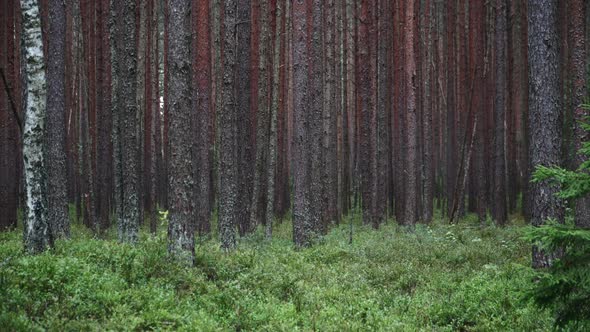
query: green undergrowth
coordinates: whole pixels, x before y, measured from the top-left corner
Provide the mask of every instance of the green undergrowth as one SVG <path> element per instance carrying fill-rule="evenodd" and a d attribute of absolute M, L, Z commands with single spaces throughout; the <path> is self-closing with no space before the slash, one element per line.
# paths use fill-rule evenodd
<path fill-rule="evenodd" d="M 364 330 L 411 331 L 473 331 L 508 330 L 527 331 L 550 330 L 554 321 L 550 312 L 539 308 L 523 294 L 531 288 L 534 272 L 530 267 L 530 243 L 522 239 L 525 227 L 519 220 L 504 228 L 479 227 L 476 220 L 467 218 L 457 225 L 438 223 L 431 226 L 419 225 L 412 230 L 397 226 L 392 222 L 377 231 L 360 226 L 355 219 L 353 244 L 349 244 L 349 227 L 346 219 L 310 248 L 295 251 L 291 243 L 291 224 L 285 221 L 275 227 L 275 239 L 265 242 L 262 229 L 241 240 L 237 251 L 227 254 L 220 250 L 218 240 L 199 238 L 196 248 L 196 265 L 193 269 L 175 265 L 167 256 L 165 226 L 155 237 L 143 232 L 139 244 L 135 247 L 117 243 L 112 232 L 107 234 L 107 239 L 95 239 L 79 225 L 73 228 L 71 241 L 58 241 L 53 251 L 36 256 L 23 255 L 20 230 L 0 234 L 0 330 L 44 330 L 67 331 L 90 330 L 179 330 L 202 331 L 254 330 L 271 331 L 357 331 Z"/>

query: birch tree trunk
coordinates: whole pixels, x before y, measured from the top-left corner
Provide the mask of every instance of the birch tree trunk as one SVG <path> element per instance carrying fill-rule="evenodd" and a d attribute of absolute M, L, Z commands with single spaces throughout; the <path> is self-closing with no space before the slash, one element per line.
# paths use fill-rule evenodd
<path fill-rule="evenodd" d="M 26 251 L 30 253 L 40 253 L 53 245 L 53 237 L 48 223 L 47 210 L 46 175 L 44 152 L 44 138 L 46 111 L 46 99 L 47 95 L 44 58 L 39 7 L 36 0 L 22 0 L 21 3 L 23 28 L 22 33 L 22 40 L 25 80 L 24 92 L 25 106 L 25 111 L 23 135 L 23 149 L 25 192 L 24 231 L 24 246 Z"/>

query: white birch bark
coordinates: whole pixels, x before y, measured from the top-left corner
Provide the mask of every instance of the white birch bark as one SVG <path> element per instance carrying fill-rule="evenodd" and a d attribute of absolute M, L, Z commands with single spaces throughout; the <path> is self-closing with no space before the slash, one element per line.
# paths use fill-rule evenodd
<path fill-rule="evenodd" d="M 25 81 L 24 91 L 25 103 L 23 141 L 24 174 L 25 186 L 24 235 L 24 242 L 25 250 L 30 253 L 37 253 L 43 251 L 52 245 L 52 236 L 47 222 L 46 199 L 46 175 L 43 145 L 45 130 L 46 96 L 46 86 L 45 69 L 42 40 L 40 15 L 38 2 L 34 0 L 21 0 L 22 16 L 22 45 Z"/>

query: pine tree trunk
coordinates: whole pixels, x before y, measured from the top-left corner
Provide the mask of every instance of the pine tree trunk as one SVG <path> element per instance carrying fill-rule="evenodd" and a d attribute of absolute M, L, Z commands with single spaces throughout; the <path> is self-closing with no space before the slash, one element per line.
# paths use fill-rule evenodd
<path fill-rule="evenodd" d="M 558 28 L 557 16 L 558 0 L 543 0 L 541 1 L 529 1 L 528 5 L 529 15 L 529 87 L 529 151 L 530 161 L 533 168 L 540 165 L 549 166 L 559 166 L 561 162 L 561 140 L 562 131 L 560 118 L 561 104 L 559 72 L 560 74 Z M 560 188 L 544 183 L 531 183 L 529 192 L 531 201 L 531 221 L 534 226 L 540 226 L 549 218 L 554 218 L 559 222 L 563 222 L 564 212 L 563 203 L 554 195 Z M 532 256 L 533 267 L 539 268 L 550 266 L 555 254 L 547 253 L 534 246 Z"/>
<path fill-rule="evenodd" d="M 222 248 L 226 250 L 233 250 L 236 245 L 236 238 L 235 231 L 237 214 L 244 211 L 237 211 L 238 189 L 238 171 L 237 158 L 238 154 L 237 127 L 238 106 L 236 98 L 237 83 L 236 68 L 237 62 L 243 60 L 238 58 L 237 32 L 241 27 L 237 19 L 238 4 L 236 0 L 223 0 L 222 50 L 223 72 L 222 100 L 223 108 L 219 117 L 220 143 L 220 155 L 219 172 L 220 176 L 219 197 L 219 230 Z"/>
<path fill-rule="evenodd" d="M 49 9 L 50 24 L 49 29 L 48 64 L 47 75 L 48 79 L 47 86 L 47 121 L 46 125 L 47 163 L 47 176 L 49 189 L 47 198 L 48 220 L 52 234 L 56 237 L 69 237 L 69 223 L 67 193 L 67 182 L 65 162 L 66 161 L 65 146 L 65 40 L 66 33 L 65 16 L 65 3 L 58 1 L 51 1 Z"/>
<path fill-rule="evenodd" d="M 111 201 L 112 193 L 112 153 L 111 142 L 112 122 L 111 111 L 110 70 L 110 49 L 108 23 L 109 6 L 107 1 L 102 1 L 98 4 L 97 13 L 97 29 L 98 33 L 97 48 L 97 138 L 97 162 L 96 180 L 97 184 L 96 207 L 97 224 L 100 230 L 107 230 L 110 226 Z"/>
<path fill-rule="evenodd" d="M 311 139 L 307 119 L 309 94 L 308 90 L 310 79 L 308 71 L 308 66 L 310 61 L 309 52 L 307 45 L 309 38 L 307 14 L 309 3 L 305 0 L 295 0 L 292 7 L 293 31 L 293 66 L 294 138 L 294 164 L 293 168 L 294 186 L 293 229 L 293 240 L 296 246 L 300 247 L 310 245 L 311 237 L 313 230 L 310 196 L 310 167 L 309 144 Z"/>
<path fill-rule="evenodd" d="M 274 37 L 274 45 L 272 65 L 273 71 L 272 99 L 270 113 L 270 127 L 267 166 L 267 190 L 265 234 L 269 240 L 272 236 L 272 225 L 274 217 L 275 191 L 275 179 L 277 160 L 277 115 L 280 101 L 279 98 L 279 67 L 281 51 L 281 33 L 282 5 L 282 0 L 277 0 L 276 5 L 276 23 Z"/>
<path fill-rule="evenodd" d="M 434 173 L 433 162 L 433 116 L 434 100 L 432 91 L 434 90 L 433 53 L 433 21 L 432 17 L 433 1 L 426 0 L 423 9 L 423 22 L 426 53 L 423 58 L 424 87 L 424 102 L 422 106 L 423 153 L 423 213 L 421 217 L 425 223 L 431 223 L 433 216 Z"/>
<path fill-rule="evenodd" d="M 310 79 L 309 87 L 312 93 L 309 94 L 308 123 L 310 134 L 309 149 L 311 166 L 310 195 L 311 217 L 313 229 L 316 235 L 326 231 L 321 222 L 321 210 L 322 206 L 321 195 L 322 185 L 321 187 L 322 166 L 321 149 L 322 127 L 323 103 L 323 82 L 324 61 L 322 44 L 323 10 L 321 0 L 313 0 L 311 11 L 307 12 L 312 16 L 308 18 L 308 24 L 311 24 L 311 35 L 308 36 L 308 44 L 310 48 L 308 54 L 308 71 Z"/>
<path fill-rule="evenodd" d="M 20 174 L 19 170 L 22 157 L 20 155 L 20 137 L 22 128 L 19 127 L 19 121 L 16 117 L 22 118 L 20 111 L 20 64 L 18 60 L 18 55 L 20 51 L 18 34 L 17 17 L 20 16 L 18 1 L 5 1 L 0 7 L 0 54 L 0 68 L 8 86 L 4 86 L 5 82 L 1 82 L 0 97 L 0 156 L 0 212 L 0 231 L 17 226 L 17 211 L 19 194 Z M 6 90 L 10 91 L 12 102 L 7 94 Z"/>
<path fill-rule="evenodd" d="M 113 127 L 114 133 L 113 144 L 116 145 L 114 152 L 115 156 L 115 194 L 117 205 L 117 216 L 119 241 L 134 243 L 137 241 L 140 222 L 139 205 L 139 186 L 138 175 L 139 159 L 137 130 L 138 112 L 135 98 L 130 96 L 136 96 L 137 85 L 136 62 L 137 58 L 135 24 L 136 1 L 132 0 L 113 1 L 113 7 L 112 11 L 114 23 L 112 35 L 114 44 L 113 49 Z"/>
<path fill-rule="evenodd" d="M 416 168 L 418 167 L 417 160 L 417 141 L 418 121 L 416 103 L 416 71 L 415 48 L 414 38 L 416 37 L 417 24 L 414 10 L 415 0 L 410 0 L 406 5 L 404 13 L 405 27 L 404 33 L 405 35 L 405 72 L 407 119 L 407 155 L 406 168 L 407 172 L 406 177 L 406 187 L 407 197 L 405 201 L 404 216 L 403 224 L 408 225 L 414 225 L 418 219 L 417 211 L 418 195 L 416 190 L 417 186 L 417 175 Z"/>
<path fill-rule="evenodd" d="M 588 133 L 581 128 L 580 121 L 587 121 L 588 111 L 581 107 L 586 95 L 586 85 L 587 81 L 586 62 L 587 58 L 584 31 L 587 2 L 582 0 L 570 1 L 570 7 L 571 11 L 569 16 L 570 24 L 570 28 L 569 35 L 571 39 L 571 67 L 569 72 L 573 75 L 573 88 L 572 101 L 574 109 L 574 117 L 575 125 L 574 130 L 575 150 L 577 151 L 582 147 L 582 143 L 588 141 Z M 585 197 L 576 201 L 575 214 L 575 224 L 580 227 L 590 228 L 590 198 Z M 577 154 L 575 160 L 575 166 L 577 167 L 586 160 L 582 155 Z"/>
<path fill-rule="evenodd" d="M 256 111 L 256 131 L 255 160 L 253 187 L 249 226 L 251 231 L 256 225 L 265 220 L 265 216 L 264 205 L 266 193 L 266 162 L 268 150 L 269 108 L 270 108 L 269 91 L 269 72 L 268 67 L 270 50 L 269 16 L 268 9 L 269 5 L 268 0 L 259 0 L 260 6 L 260 37 L 258 65 L 258 107 Z"/>
<path fill-rule="evenodd" d="M 254 70 L 258 69 L 257 59 L 258 47 L 256 42 L 253 42 L 254 35 L 252 26 L 255 24 L 256 12 L 252 10 L 250 1 L 238 0 L 237 27 L 236 38 L 237 58 L 235 78 L 241 87 L 235 93 L 236 108 L 237 126 L 237 158 L 238 163 L 237 170 L 238 191 L 236 199 L 236 211 L 240 211 L 235 217 L 235 222 L 241 236 L 253 230 L 253 225 L 250 224 L 251 210 L 253 199 L 253 181 L 255 169 L 254 130 L 256 109 L 257 105 L 255 101 L 258 86 L 255 79 Z M 223 95 L 222 90 L 224 86 L 220 86 L 218 95 Z M 221 122 L 217 128 L 221 128 Z"/>
<path fill-rule="evenodd" d="M 377 227 L 385 222 L 387 218 L 387 199 L 388 193 L 390 160 L 389 153 L 390 140 L 389 135 L 391 131 L 390 124 L 389 114 L 392 108 L 390 100 L 391 95 L 389 92 L 392 84 L 390 53 L 393 47 L 391 42 L 392 18 L 392 9 L 388 0 L 379 0 L 377 13 L 378 17 L 378 36 L 377 41 L 378 45 L 377 64 L 377 127 L 377 168 L 376 179 L 373 181 L 376 188 L 375 215 L 373 217 L 373 226 Z"/>
<path fill-rule="evenodd" d="M 493 218 L 498 225 L 504 225 L 507 220 L 506 187 L 505 135 L 506 125 L 507 97 L 507 61 L 508 57 L 507 50 L 507 17 L 508 13 L 506 0 L 497 0 L 496 4 L 495 49 L 495 68 L 496 72 L 495 79 L 494 124 L 495 122 L 494 151 L 494 199 Z"/>
<path fill-rule="evenodd" d="M 168 7 L 169 14 L 168 27 L 169 35 L 168 46 L 167 67 L 169 71 L 169 101 L 168 108 L 170 112 L 169 125 L 170 154 L 169 165 L 169 224 L 168 229 L 169 251 L 172 256 L 188 265 L 192 265 L 194 261 L 194 229 L 192 225 L 194 221 L 194 185 L 195 181 L 191 153 L 193 138 L 193 111 L 191 103 L 191 39 L 191 0 L 170 0 Z"/>
<path fill-rule="evenodd" d="M 197 140 L 196 144 L 195 163 L 193 166 L 195 170 L 195 176 L 196 225 L 200 234 L 204 234 L 210 227 L 210 222 L 209 218 L 210 214 L 210 166 L 209 145 L 211 126 L 210 122 L 211 118 L 211 101 L 210 79 L 211 75 L 210 64 L 211 57 L 210 48 L 210 37 L 209 4 L 204 1 L 193 1 L 193 21 L 196 26 L 196 34 L 193 40 L 193 49 L 194 54 L 193 58 L 196 59 L 193 82 L 194 87 L 193 98 L 194 105 L 193 107 L 196 111 L 195 131 Z"/>

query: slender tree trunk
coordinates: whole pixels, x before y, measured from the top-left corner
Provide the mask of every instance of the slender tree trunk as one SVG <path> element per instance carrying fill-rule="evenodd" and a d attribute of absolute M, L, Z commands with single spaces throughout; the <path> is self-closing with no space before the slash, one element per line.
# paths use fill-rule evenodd
<path fill-rule="evenodd" d="M 235 78 L 241 87 L 235 91 L 237 114 L 237 146 L 237 156 L 238 160 L 237 175 L 238 187 L 236 211 L 240 211 L 235 217 L 235 222 L 241 236 L 253 230 L 253 226 L 250 221 L 253 198 L 253 183 L 255 168 L 254 164 L 255 160 L 254 138 L 256 134 L 253 130 L 255 123 L 256 98 L 258 87 L 254 71 L 258 71 L 258 64 L 253 64 L 258 58 L 258 45 L 253 34 L 253 26 L 258 19 L 256 10 L 252 11 L 251 2 L 244 0 L 238 0 L 237 27 L 237 47 L 237 58 Z M 224 124 L 219 123 L 218 129 Z"/>
<path fill-rule="evenodd" d="M 23 237 L 25 250 L 29 253 L 40 253 L 53 245 L 53 238 L 52 229 L 48 223 L 47 212 L 47 202 L 44 148 L 44 136 L 46 113 L 46 95 L 47 97 L 44 56 L 42 42 L 40 12 L 37 1 L 31 0 L 22 0 L 21 4 L 23 28 L 22 35 L 25 81 L 24 91 L 25 105 L 25 112 L 23 134 L 23 147 L 25 190 L 24 233 Z"/>
<path fill-rule="evenodd" d="M 423 152 L 423 214 L 421 217 L 425 223 L 431 223 L 433 216 L 434 173 L 433 160 L 433 116 L 434 100 L 432 91 L 434 90 L 433 69 L 433 22 L 432 18 L 433 1 L 425 0 L 423 11 L 424 20 L 423 18 L 425 45 L 426 53 L 423 58 L 424 90 L 424 102 L 422 108 Z"/>
<path fill-rule="evenodd" d="M 407 155 L 406 168 L 407 172 L 406 177 L 406 190 L 408 196 L 405 201 L 404 225 L 413 225 L 418 221 L 417 209 L 417 205 L 419 197 L 416 192 L 417 184 L 417 174 L 416 170 L 417 166 L 417 136 L 418 126 L 416 102 L 416 73 L 415 46 L 414 40 L 417 28 L 416 19 L 414 8 L 415 4 L 415 0 L 411 0 L 406 3 L 404 15 L 405 25 L 405 72 L 407 119 Z"/>
<path fill-rule="evenodd" d="M 193 40 L 193 46 L 194 58 L 196 59 L 193 82 L 194 87 L 193 96 L 194 108 L 196 108 L 195 130 L 197 139 L 195 155 L 195 165 L 193 165 L 195 172 L 195 176 L 196 226 L 200 234 L 205 234 L 210 227 L 210 222 L 209 218 L 210 214 L 210 153 L 209 146 L 211 123 L 210 125 L 211 115 L 211 97 L 210 80 L 211 76 L 210 63 L 211 58 L 210 47 L 210 35 L 209 4 L 205 1 L 193 1 L 193 24 L 196 25 L 196 34 Z"/>
<path fill-rule="evenodd" d="M 268 66 L 270 44 L 268 0 L 259 0 L 260 8 L 260 37 L 258 65 L 258 106 L 256 114 L 256 130 L 255 161 L 253 187 L 249 226 L 252 230 L 261 221 L 265 220 L 264 204 L 266 193 L 266 172 L 265 172 L 268 149 L 269 109 L 270 111 L 269 88 L 269 70 Z"/>
<path fill-rule="evenodd" d="M 146 37 L 145 53 L 144 100 L 142 100 L 144 107 L 144 119 L 143 126 L 144 130 L 143 161 L 143 201 L 144 219 L 148 220 L 150 227 L 153 223 L 152 220 L 156 218 L 153 204 L 152 187 L 152 178 L 153 148 L 153 126 L 154 110 L 152 106 L 153 100 L 153 79 L 154 75 L 152 74 L 153 66 L 153 32 L 153 0 L 146 0 L 145 18 L 146 22 L 146 29 L 145 33 Z"/>
<path fill-rule="evenodd" d="M 447 47 L 446 58 L 448 68 L 446 92 L 446 127 L 447 131 L 446 140 L 446 184 L 447 214 L 450 214 L 453 197 L 455 190 L 455 181 L 457 177 L 457 151 L 456 118 L 456 97 L 455 93 L 456 81 L 456 76 L 454 71 L 457 66 L 455 40 L 456 42 L 456 1 L 452 0 L 448 2 L 447 11 Z"/>
<path fill-rule="evenodd" d="M 279 98 L 279 68 L 281 49 L 281 28 L 282 10 L 282 0 L 277 0 L 276 5 L 276 24 L 274 36 L 274 42 L 273 59 L 272 63 L 273 67 L 273 74 L 272 99 L 270 113 L 270 127 L 267 170 L 267 191 L 266 212 L 265 233 L 267 238 L 272 238 L 272 224 L 274 217 L 275 191 L 275 179 L 277 160 L 277 115 L 280 101 Z"/>
<path fill-rule="evenodd" d="M 6 81 L 1 81 L 0 96 L 0 156 L 0 212 L 0 230 L 17 227 L 17 211 L 19 194 L 20 174 L 20 140 L 21 130 L 18 118 L 22 118 L 20 111 L 20 64 L 17 57 L 20 52 L 17 19 L 20 15 L 20 9 L 17 1 L 5 1 L 0 7 L 0 67 L 3 77 Z M 7 91 L 11 94 L 11 98 L 9 98 Z"/>
<path fill-rule="evenodd" d="M 586 96 L 586 85 L 587 81 L 586 64 L 587 57 L 584 31 L 587 2 L 582 0 L 570 1 L 570 15 L 568 15 L 570 22 L 570 30 L 568 35 L 570 36 L 571 58 L 570 63 L 571 67 L 569 72 L 573 75 L 573 83 L 572 104 L 574 108 L 575 133 L 574 131 L 575 149 L 577 151 L 582 147 L 582 143 L 588 141 L 588 133 L 584 131 L 580 124 L 580 121 L 587 121 L 588 111 L 580 107 Z M 590 228 L 590 198 L 582 198 L 576 201 L 575 214 L 575 222 L 578 227 Z M 577 154 L 575 160 L 575 166 L 579 167 L 580 164 L 585 161 L 584 155 Z"/>
<path fill-rule="evenodd" d="M 114 20 L 113 33 L 113 98 L 114 144 L 116 144 L 115 152 L 115 178 L 116 182 L 115 193 L 118 204 L 117 208 L 118 232 L 120 241 L 133 243 L 137 241 L 140 222 L 139 203 L 139 188 L 138 173 L 139 161 L 137 129 L 138 113 L 135 96 L 137 88 L 136 72 L 137 58 L 135 24 L 136 1 L 132 0 L 113 1 L 112 15 Z"/>
<path fill-rule="evenodd" d="M 308 69 L 310 62 L 310 51 L 307 43 L 311 37 L 309 33 L 310 29 L 306 13 L 311 5 L 307 0 L 294 0 L 293 5 L 293 72 L 294 124 L 294 196 L 293 219 L 293 239 L 296 246 L 300 247 L 310 245 L 313 229 L 310 190 L 310 153 L 308 148 L 311 140 L 309 128 L 306 121 L 310 97 L 308 92 L 310 79 Z"/>
<path fill-rule="evenodd" d="M 371 55 L 372 48 L 373 16 L 372 0 L 363 0 L 360 4 L 359 21 L 357 41 L 358 42 L 357 49 L 358 62 L 364 64 L 361 66 L 357 66 L 357 84 L 359 88 L 357 92 L 358 97 L 357 100 L 358 104 L 357 113 L 359 117 L 358 140 L 359 138 L 358 159 L 361 184 L 363 219 L 363 224 L 372 224 L 372 199 L 374 189 L 372 183 L 373 177 L 372 166 L 375 159 L 373 155 L 373 147 L 372 142 L 375 129 L 373 125 L 374 105 L 372 96 L 374 91 L 372 83 L 372 79 L 373 67 Z"/>
<path fill-rule="evenodd" d="M 97 224 L 100 230 L 107 230 L 110 226 L 111 201 L 112 193 L 112 151 L 111 140 L 112 124 L 111 111 L 110 70 L 110 47 L 109 40 L 108 19 L 109 5 L 107 1 L 101 1 L 97 6 L 97 27 L 98 35 L 96 47 L 97 47 L 97 94 L 96 98 L 97 104 L 97 134 L 96 187 L 97 191 L 96 200 L 96 208 Z"/>
<path fill-rule="evenodd" d="M 47 102 L 46 144 L 47 148 L 47 176 L 49 189 L 47 198 L 48 222 L 51 228 L 51 233 L 56 237 L 69 237 L 69 227 L 67 193 L 67 182 L 65 162 L 66 161 L 65 146 L 65 40 L 66 33 L 65 10 L 65 3 L 58 1 L 51 1 L 49 9 L 50 24 L 49 29 L 48 63 Z"/>
<path fill-rule="evenodd" d="M 560 74 L 558 28 L 558 0 L 543 0 L 541 1 L 529 1 L 529 72 L 529 151 L 530 161 L 533 168 L 539 165 L 550 166 L 557 166 L 561 164 L 561 132 L 560 107 L 561 102 L 559 72 Z M 531 183 L 529 192 L 531 200 L 531 221 L 534 226 L 540 226 L 549 218 L 555 218 L 558 222 L 563 222 L 564 212 L 563 203 L 554 195 L 560 188 L 544 183 Z M 532 256 L 533 267 L 539 268 L 551 265 L 554 254 L 547 253 L 534 246 Z"/>
<path fill-rule="evenodd" d="M 191 102 L 192 95 L 191 90 L 191 0 L 170 0 L 168 7 L 169 14 L 168 29 L 169 33 L 167 67 L 170 71 L 169 82 L 169 100 L 168 108 L 170 112 L 169 125 L 170 152 L 169 167 L 169 218 L 168 235 L 169 243 L 168 248 L 171 256 L 191 266 L 194 262 L 194 228 L 192 227 L 194 219 L 194 174 L 191 155 L 191 147 L 193 140 L 193 112 Z"/>
<path fill-rule="evenodd" d="M 238 170 L 237 159 L 238 153 L 237 128 L 238 106 L 236 98 L 237 84 L 236 70 L 237 62 L 244 60 L 238 58 L 238 49 L 237 32 L 240 28 L 237 13 L 239 0 L 223 0 L 223 7 L 222 57 L 223 65 L 223 80 L 222 95 L 223 109 L 220 115 L 220 159 L 219 170 L 220 176 L 219 199 L 219 226 L 221 245 L 225 250 L 233 250 L 236 245 L 236 238 L 235 231 L 237 214 L 243 212 L 237 210 L 238 189 Z"/>
<path fill-rule="evenodd" d="M 507 17 L 508 13 L 506 0 L 496 0 L 496 7 L 495 48 L 495 91 L 494 114 L 495 129 L 494 142 L 494 187 L 493 191 L 494 202 L 493 217 L 496 223 L 504 226 L 507 220 L 506 187 L 506 161 L 505 148 L 507 97 L 507 61 L 508 57 L 507 50 Z"/>

